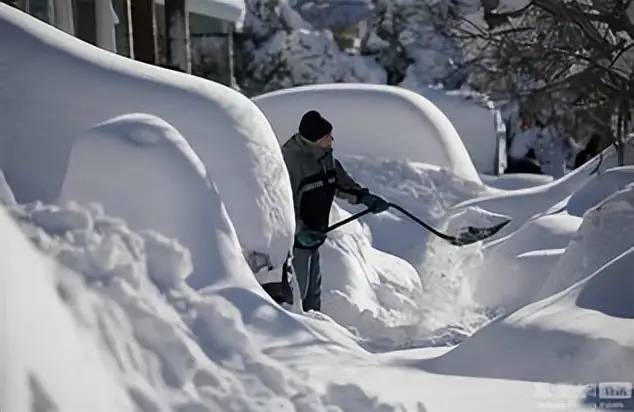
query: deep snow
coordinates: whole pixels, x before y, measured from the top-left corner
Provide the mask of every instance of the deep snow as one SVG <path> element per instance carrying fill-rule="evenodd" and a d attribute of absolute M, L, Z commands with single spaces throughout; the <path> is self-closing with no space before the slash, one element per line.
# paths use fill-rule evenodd
<path fill-rule="evenodd" d="M 7 128 L 0 141 L 0 246 L 3 259 L 0 265 L 0 409 L 12 411 L 219 411 L 342 411 L 587 410 L 596 406 L 586 387 L 601 381 L 632 381 L 634 338 L 631 228 L 634 223 L 634 186 L 631 166 L 616 168 L 612 152 L 565 177 L 546 184 L 518 179 L 520 190 L 506 190 L 482 185 L 463 147 L 453 169 L 408 160 L 408 152 L 423 153 L 416 141 L 391 147 L 393 158 L 385 158 L 374 140 L 355 153 L 346 136 L 337 136 L 335 149 L 348 171 L 363 184 L 450 234 L 466 225 L 486 225 L 510 215 L 514 223 L 488 242 L 457 248 L 425 232 L 397 213 L 374 214 L 333 232 L 323 247 L 324 313 L 302 313 L 277 306 L 262 292 L 246 262 L 254 251 L 266 252 L 278 267 L 289 248 L 293 226 L 288 182 L 275 137 L 263 114 L 245 98 L 218 85 L 122 59 L 82 43 L 0 4 L 0 100 L 7 109 L 0 116 Z M 332 223 L 359 209 L 342 202 L 332 207 Z M 37 61 L 51 69 L 43 75 L 30 66 Z M 42 195 L 45 202 L 28 202 Z M 222 272 L 205 269 L 222 265 Z"/>
<path fill-rule="evenodd" d="M 145 64 L 101 50 L 53 28 L 5 4 L 0 4 L 0 96 L 3 103 L 0 116 L 3 132 L 0 136 L 0 165 L 19 202 L 39 200 L 51 202 L 59 195 L 73 141 L 93 126 L 127 113 L 143 113 L 156 116 L 168 123 L 186 138 L 211 175 L 234 225 L 241 244 L 247 252 L 268 255 L 273 266 L 280 267 L 286 257 L 294 228 L 291 193 L 277 142 L 270 126 L 258 108 L 245 97 L 231 89 L 203 79 Z"/>

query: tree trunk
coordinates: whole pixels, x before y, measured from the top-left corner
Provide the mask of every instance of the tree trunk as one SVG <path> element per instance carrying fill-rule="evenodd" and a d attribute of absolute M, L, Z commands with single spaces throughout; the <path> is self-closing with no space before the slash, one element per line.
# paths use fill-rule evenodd
<path fill-rule="evenodd" d="M 167 62 L 169 66 L 187 73 L 191 73 L 191 53 L 189 23 L 189 19 L 186 7 L 186 0 L 165 0 L 166 43 L 166 52 Z"/>
<path fill-rule="evenodd" d="M 154 12 L 154 0 L 133 0 L 131 5 L 132 13 L 133 47 L 135 59 L 144 62 L 152 64 L 156 64 L 156 40 Z"/>

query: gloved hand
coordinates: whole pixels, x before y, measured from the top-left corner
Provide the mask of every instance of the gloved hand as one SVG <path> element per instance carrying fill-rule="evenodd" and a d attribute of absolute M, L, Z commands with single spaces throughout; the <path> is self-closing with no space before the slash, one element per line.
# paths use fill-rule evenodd
<path fill-rule="evenodd" d="M 365 204 L 371 212 L 375 214 L 383 212 L 389 208 L 389 203 L 379 196 L 372 194 L 368 192 L 363 194 L 360 199 L 360 203 Z"/>
<path fill-rule="evenodd" d="M 316 230 L 303 229 L 295 235 L 295 241 L 298 246 L 305 248 L 316 248 L 322 245 L 326 241 L 327 234 Z"/>

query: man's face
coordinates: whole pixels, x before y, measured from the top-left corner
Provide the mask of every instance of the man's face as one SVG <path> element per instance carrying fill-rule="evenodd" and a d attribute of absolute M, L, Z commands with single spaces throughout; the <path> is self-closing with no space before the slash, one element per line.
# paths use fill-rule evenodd
<path fill-rule="evenodd" d="M 330 133 L 315 142 L 316 144 L 325 149 L 331 149 L 332 147 L 333 137 L 331 133 Z"/>

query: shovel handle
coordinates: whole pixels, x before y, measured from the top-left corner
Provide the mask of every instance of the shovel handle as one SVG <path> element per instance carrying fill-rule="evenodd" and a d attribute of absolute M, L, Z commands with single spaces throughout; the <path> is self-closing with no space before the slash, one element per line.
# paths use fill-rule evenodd
<path fill-rule="evenodd" d="M 327 233 L 336 229 L 352 221 L 356 220 L 365 215 L 371 212 L 370 209 L 366 209 L 353 215 L 328 227 L 325 231 L 325 233 Z"/>
<path fill-rule="evenodd" d="M 389 206 L 401 212 L 420 225 L 437 236 L 448 241 L 452 243 L 456 242 L 458 240 L 454 237 L 440 232 L 406 210 L 398 205 L 389 202 Z"/>

